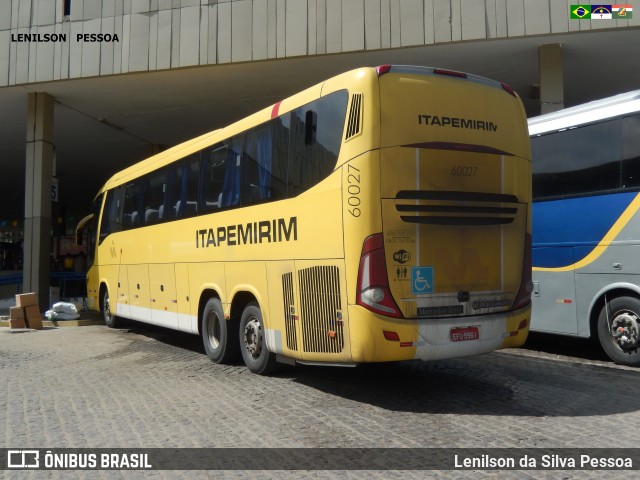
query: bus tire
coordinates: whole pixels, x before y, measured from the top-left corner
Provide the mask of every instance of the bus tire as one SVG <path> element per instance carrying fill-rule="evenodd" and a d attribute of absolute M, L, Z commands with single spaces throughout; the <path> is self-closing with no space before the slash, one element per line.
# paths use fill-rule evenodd
<path fill-rule="evenodd" d="M 276 367 L 276 358 L 275 354 L 269 351 L 266 346 L 265 337 L 264 325 L 260 308 L 256 303 L 252 302 L 245 307 L 241 317 L 239 330 L 240 338 L 240 346 L 244 363 L 251 372 L 262 375 L 268 374 L 274 371 Z"/>
<path fill-rule="evenodd" d="M 598 317 L 598 337 L 601 345 L 607 355 L 617 364 L 632 366 L 640 366 L 640 298 L 623 296 L 612 299 L 607 305 L 606 301 Z"/>
<path fill-rule="evenodd" d="M 119 328 L 120 324 L 120 320 L 116 315 L 112 313 L 108 287 L 107 289 L 105 286 L 103 294 L 103 304 L 102 302 L 103 310 L 104 320 L 107 327 L 112 328 Z"/>
<path fill-rule="evenodd" d="M 236 336 L 231 333 L 234 329 L 234 325 L 237 325 L 237 321 L 229 320 L 225 320 L 224 311 L 220 300 L 216 298 L 212 298 L 207 301 L 202 314 L 201 332 L 203 343 L 207 356 L 215 363 L 225 363 L 233 360 L 237 357 L 239 344 L 235 340 Z"/>

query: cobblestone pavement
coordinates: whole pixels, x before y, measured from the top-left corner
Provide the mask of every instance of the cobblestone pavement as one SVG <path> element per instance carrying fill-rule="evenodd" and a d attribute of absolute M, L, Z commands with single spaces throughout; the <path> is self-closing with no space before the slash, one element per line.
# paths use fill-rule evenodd
<path fill-rule="evenodd" d="M 552 448 L 633 447 L 640 445 L 640 370 L 616 366 L 596 352 L 576 357 L 552 349 L 537 351 L 536 338 L 531 349 L 503 351 L 477 357 L 427 363 L 367 365 L 352 369 L 320 367 L 284 367 L 273 377 L 254 376 L 241 365 L 221 366 L 208 361 L 198 336 L 133 323 L 126 329 L 114 330 L 101 326 L 50 329 L 19 333 L 0 327 L 0 404 L 1 446 L 7 448 L 275 447 L 503 447 Z M 544 471 L 457 471 L 406 471 L 184 472 L 182 478 L 550 478 L 634 478 L 633 471 Z M 164 471 L 142 472 L 20 472 L 0 471 L 7 478 L 109 478 L 176 478 L 179 472 Z"/>

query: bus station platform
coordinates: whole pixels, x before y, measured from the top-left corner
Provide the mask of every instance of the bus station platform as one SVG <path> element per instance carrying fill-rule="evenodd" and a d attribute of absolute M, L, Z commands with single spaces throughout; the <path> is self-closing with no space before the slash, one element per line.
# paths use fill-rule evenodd
<path fill-rule="evenodd" d="M 42 321 L 43 327 L 60 327 L 73 326 L 104 325 L 104 319 L 102 313 L 88 310 L 86 306 L 86 294 L 85 273 L 71 272 L 51 272 L 50 277 L 50 284 L 59 296 L 55 301 L 70 301 L 78 307 L 79 318 L 74 320 L 48 319 L 42 314 Z M 9 320 L 10 308 L 16 305 L 15 294 L 21 293 L 22 281 L 22 271 L 4 272 L 0 275 L 0 327 L 10 327 Z M 55 303 L 53 297 L 50 303 Z"/>

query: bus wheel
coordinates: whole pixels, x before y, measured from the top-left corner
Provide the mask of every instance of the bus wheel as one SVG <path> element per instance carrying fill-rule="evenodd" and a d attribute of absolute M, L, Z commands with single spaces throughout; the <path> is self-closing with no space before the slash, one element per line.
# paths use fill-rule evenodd
<path fill-rule="evenodd" d="M 120 322 L 116 315 L 112 312 L 112 308 L 110 302 L 109 291 L 105 287 L 103 295 L 103 312 L 105 323 L 109 328 L 119 328 Z"/>
<path fill-rule="evenodd" d="M 237 337 L 231 333 L 237 325 L 237 321 L 225 320 L 224 312 L 220 300 L 216 298 L 212 298 L 207 301 L 202 316 L 201 332 L 205 350 L 209 358 L 215 363 L 223 363 L 231 361 L 237 358 L 238 350 L 238 342 L 233 340 Z"/>
<path fill-rule="evenodd" d="M 275 354 L 268 351 L 265 340 L 264 331 L 264 326 L 261 311 L 257 304 L 252 302 L 247 305 L 243 312 L 240 323 L 240 345 L 243 358 L 246 365 L 251 372 L 258 374 L 267 374 L 273 372 L 276 366 L 276 361 Z"/>
<path fill-rule="evenodd" d="M 601 311 L 598 320 L 598 337 L 601 344 L 606 353 L 615 363 L 630 366 L 640 366 L 640 300 L 633 297 L 617 297 L 606 304 Z"/>

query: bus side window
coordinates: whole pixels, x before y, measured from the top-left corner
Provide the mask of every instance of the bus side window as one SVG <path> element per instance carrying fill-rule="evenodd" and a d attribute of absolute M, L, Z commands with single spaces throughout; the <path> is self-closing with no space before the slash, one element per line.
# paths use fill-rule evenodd
<path fill-rule="evenodd" d="M 272 162 L 272 130 L 269 122 L 266 125 L 253 129 L 247 133 L 243 157 L 242 186 L 242 204 L 247 205 L 265 202 L 271 198 L 272 188 L 271 176 Z"/>
<path fill-rule="evenodd" d="M 153 224 L 163 220 L 164 214 L 165 195 L 166 187 L 166 170 L 163 168 L 146 176 L 145 181 L 145 187 L 142 193 L 144 197 L 144 224 L 147 225 Z"/>
<path fill-rule="evenodd" d="M 199 151 L 185 160 L 174 164 L 169 167 L 167 186 L 167 195 L 163 210 L 163 216 L 168 220 L 196 215 L 198 208 L 198 192 L 200 157 Z"/>
<path fill-rule="evenodd" d="M 222 201 L 225 171 L 229 151 L 226 144 L 221 144 L 213 147 L 202 152 L 202 170 L 201 211 L 204 212 L 216 211 L 222 208 Z"/>
<path fill-rule="evenodd" d="M 123 199 L 124 187 L 116 187 L 116 188 L 108 191 L 106 197 L 100 228 L 99 239 L 100 244 L 108 235 L 119 232 L 123 230 L 122 222 L 123 218 Z"/>
<path fill-rule="evenodd" d="M 124 201 L 123 224 L 123 229 L 129 229 L 141 226 L 140 203 L 141 198 L 140 193 L 139 182 L 134 182 L 126 185 L 124 188 Z"/>
<path fill-rule="evenodd" d="M 238 135 L 228 140 L 229 147 L 227 151 L 227 156 L 225 166 L 221 204 L 223 208 L 234 207 L 240 205 L 241 181 L 242 155 L 244 139 L 244 135 Z"/>
<path fill-rule="evenodd" d="M 186 192 L 184 189 L 182 195 L 177 206 L 179 216 L 184 217 L 188 217 L 196 215 L 198 212 L 198 192 L 200 172 L 200 152 L 190 156 L 187 162 Z"/>
<path fill-rule="evenodd" d="M 165 220 L 172 220 L 177 218 L 177 205 L 181 197 L 182 184 L 185 177 L 185 162 L 178 162 L 169 166 L 168 173 L 166 202 L 163 209 Z"/>
<path fill-rule="evenodd" d="M 348 100 L 347 90 L 342 90 L 325 96 L 291 112 L 291 119 L 289 159 L 289 197 L 294 197 L 317 184 L 329 175 L 334 170 L 341 144 Z"/>
<path fill-rule="evenodd" d="M 288 158 L 290 135 L 288 119 L 282 116 L 272 120 L 272 151 L 271 184 L 272 192 L 271 199 L 278 200 L 291 196 L 288 191 Z"/>

